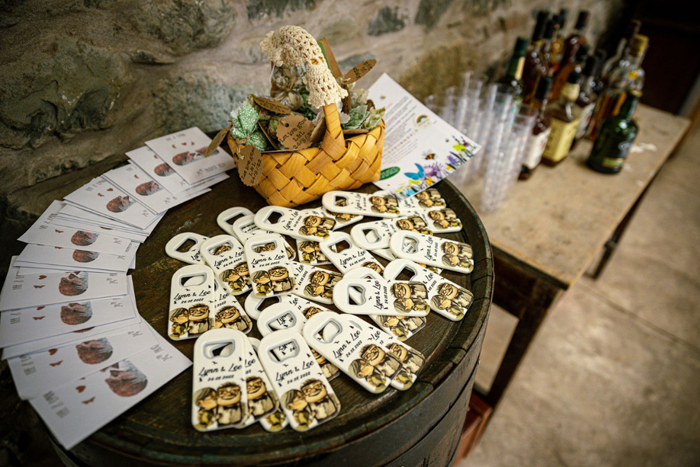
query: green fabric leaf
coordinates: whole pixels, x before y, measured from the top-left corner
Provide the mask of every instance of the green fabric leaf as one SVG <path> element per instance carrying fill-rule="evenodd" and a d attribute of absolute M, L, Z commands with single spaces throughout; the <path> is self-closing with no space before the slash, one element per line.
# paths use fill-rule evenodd
<path fill-rule="evenodd" d="M 363 123 L 362 128 L 369 130 L 371 130 L 378 126 L 385 114 L 385 108 L 377 109 L 375 108 L 370 111 L 369 114 Z"/>
<path fill-rule="evenodd" d="M 345 129 L 356 129 L 361 127 L 362 123 L 365 119 L 369 113 L 366 105 L 361 105 L 351 109 L 349 113 L 350 117 L 349 121 L 345 124 L 341 126 Z"/>
<path fill-rule="evenodd" d="M 250 136 L 246 144 L 250 144 L 256 147 L 260 152 L 265 152 L 267 145 L 267 140 L 263 133 L 259 130 L 255 130 Z"/>
<path fill-rule="evenodd" d="M 242 130 L 248 135 L 252 133 L 255 129 L 259 118 L 257 113 L 253 107 L 250 104 L 246 103 L 239 110 L 238 115 L 238 119 L 241 125 Z"/>

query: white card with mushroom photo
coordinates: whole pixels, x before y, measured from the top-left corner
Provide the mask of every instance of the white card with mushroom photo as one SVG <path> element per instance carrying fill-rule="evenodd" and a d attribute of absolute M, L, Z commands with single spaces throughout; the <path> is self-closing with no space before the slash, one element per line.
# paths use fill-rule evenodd
<path fill-rule="evenodd" d="M 243 247 L 237 239 L 230 235 L 218 235 L 207 240 L 200 246 L 200 253 L 206 263 L 214 272 L 216 276 L 231 294 L 238 295 L 242 294 L 250 290 L 251 286 L 250 276 L 246 259 Z"/>
<path fill-rule="evenodd" d="M 280 404 L 291 427 L 298 432 L 307 431 L 336 417 L 341 409 L 341 404 L 302 335 L 290 330 L 280 330 L 265 336 L 259 344 L 258 357 L 276 392 L 280 399 Z"/>
<path fill-rule="evenodd" d="M 403 284 L 402 287 L 410 288 L 412 283 L 418 283 L 427 290 L 427 300 L 432 310 L 450 320 L 457 321 L 463 319 L 474 299 L 473 294 L 468 290 L 443 277 L 428 270 L 409 260 L 398 259 L 388 264 L 383 275 L 394 283 Z M 412 275 L 410 281 L 394 279 L 404 270 L 408 270 Z"/>
<path fill-rule="evenodd" d="M 133 297 L 133 287 L 130 279 L 129 294 L 124 296 L 103 299 L 79 300 L 61 305 L 49 305 L 4 312 L 0 316 L 0 347 L 12 346 L 57 335 L 74 332 L 119 321 L 135 318 L 137 311 Z"/>
<path fill-rule="evenodd" d="M 343 232 L 333 232 L 330 237 L 320 244 L 320 248 L 323 253 L 341 273 L 345 274 L 346 272 L 359 267 L 367 267 L 376 270 L 380 275 L 383 271 L 383 266 L 366 250 L 361 248 L 354 244 L 350 235 Z"/>
<path fill-rule="evenodd" d="M 237 330 L 247 334 L 251 331 L 253 326 L 250 318 L 245 312 L 243 308 L 237 300 L 217 278 L 214 282 L 214 297 L 212 307 L 215 323 L 213 327 L 217 329 L 222 328 Z"/>
<path fill-rule="evenodd" d="M 333 304 L 333 287 L 342 279 L 343 275 L 339 273 L 325 269 L 312 266 L 297 262 L 292 262 L 292 270 L 295 280 L 295 286 L 292 290 L 292 293 L 306 299 L 325 304 Z"/>
<path fill-rule="evenodd" d="M 124 254 L 131 243 L 129 239 L 104 233 L 99 233 L 97 229 L 86 230 L 70 229 L 51 224 L 64 204 L 58 201 L 54 201 L 39 218 L 18 240 L 26 243 L 69 248 L 85 248 L 102 253 L 115 254 Z"/>
<path fill-rule="evenodd" d="M 68 269 L 95 270 L 99 272 L 106 271 L 126 272 L 130 269 L 135 257 L 139 244 L 132 241 L 126 252 L 118 255 L 97 252 L 86 249 L 71 249 L 60 247 L 31 244 L 27 245 L 17 258 L 15 266 L 50 265 Z"/>
<path fill-rule="evenodd" d="M 262 229 L 260 229 L 254 222 L 255 214 L 249 214 L 236 219 L 231 226 L 231 230 L 233 235 L 238 238 L 241 243 L 244 244 L 250 239 L 258 235 L 267 234 L 274 234 L 274 232 Z M 285 249 L 289 260 L 294 260 L 296 257 L 296 253 L 294 249 L 285 237 Z"/>
<path fill-rule="evenodd" d="M 278 234 L 255 235 L 245 243 L 244 249 L 249 268 L 253 289 L 252 293 L 260 297 L 264 297 L 291 293 L 294 286 L 294 278 L 291 271 L 291 263 L 288 258 L 285 247 L 285 242 L 282 236 Z"/>
<path fill-rule="evenodd" d="M 4 285 L 0 299 L 0 311 L 18 309 L 46 305 L 72 302 L 76 300 L 85 300 L 127 295 L 128 289 L 128 283 L 126 273 L 97 273 L 81 271 L 76 271 L 68 274 L 60 273 L 19 276 L 12 278 L 8 275 Z"/>
<path fill-rule="evenodd" d="M 198 128 L 194 127 L 186 130 L 161 137 L 146 142 L 146 145 L 165 161 L 169 166 L 191 185 L 234 168 L 235 164 L 234 159 L 220 148 L 215 149 L 211 155 L 205 158 L 204 154 L 212 140 Z"/>
<path fill-rule="evenodd" d="M 392 218 L 397 217 L 401 214 L 398 207 L 398 201 L 393 195 L 385 193 L 383 194 L 371 194 L 341 191 L 331 191 L 324 194 L 322 198 L 322 204 L 325 209 L 336 213 L 347 214 L 386 218 Z"/>
<path fill-rule="evenodd" d="M 196 264 L 183 267 L 174 273 L 171 280 L 170 299 L 168 318 L 168 336 L 174 340 L 180 340 L 196 338 L 207 331 L 214 328 L 213 304 L 214 298 L 214 272 L 208 266 Z"/>
<path fill-rule="evenodd" d="M 137 201 L 130 195 L 102 177 L 97 177 L 79 189 L 66 196 L 65 200 L 102 216 L 145 230 L 149 225 L 157 220 L 158 215 Z"/>
<path fill-rule="evenodd" d="M 288 235 L 296 239 L 311 241 L 322 241 L 329 237 L 336 225 L 336 220 L 332 217 L 327 217 L 325 212 L 320 209 L 297 210 L 275 206 L 267 206 L 260 209 L 255 215 L 254 220 L 256 225 L 261 229 L 277 233 L 284 235 Z"/>
<path fill-rule="evenodd" d="M 157 340 L 157 344 L 113 365 L 105 367 L 87 377 L 79 379 L 49 391 L 29 401 L 59 442 L 65 449 L 70 449 L 127 410 L 153 393 L 192 364 L 189 360 L 164 339 L 152 331 Z"/>
<path fill-rule="evenodd" d="M 53 388 L 90 374 L 148 348 L 157 343 L 147 324 L 143 321 L 141 324 L 124 329 L 123 333 L 108 337 L 93 339 L 88 339 L 76 344 L 72 344 L 10 359 L 8 363 L 12 374 L 15 386 L 21 399 L 30 399 L 40 395 Z"/>
<path fill-rule="evenodd" d="M 467 274 L 472 272 L 474 265 L 471 245 L 455 241 L 408 231 L 399 231 L 392 235 L 390 242 L 390 248 L 393 254 L 402 259 L 407 259 L 413 262 L 446 269 Z"/>
<path fill-rule="evenodd" d="M 193 232 L 183 232 L 176 235 L 168 241 L 165 247 L 165 253 L 172 258 L 190 264 L 204 264 L 204 261 L 200 253 L 200 249 L 203 243 L 210 238 Z"/>
<path fill-rule="evenodd" d="M 172 194 L 156 181 L 134 164 L 126 164 L 126 165 L 107 171 L 102 176 L 126 192 L 132 197 L 156 213 L 160 213 L 185 201 L 195 196 L 191 195 L 184 195 L 181 199 Z"/>
<path fill-rule="evenodd" d="M 218 329 L 210 331 L 198 338 L 194 345 L 193 360 L 193 381 L 191 411 L 191 422 L 194 428 L 202 432 L 232 428 L 245 428 L 249 413 L 247 395 L 245 360 L 248 356 L 247 339 L 243 333 L 228 329 Z"/>
<path fill-rule="evenodd" d="M 258 419 L 263 428 L 269 432 L 278 432 L 285 428 L 288 424 L 286 417 L 279 403 L 279 399 L 269 378 L 265 372 L 259 360 L 258 351 L 260 340 L 248 337 L 248 341 L 253 350 L 255 362 L 248 360 L 246 363 L 247 382 L 251 380 L 251 385 L 248 390 L 250 411 L 250 415 L 247 424 L 250 423 L 251 416 L 256 417 L 255 412 L 258 412 L 269 404 L 267 397 L 260 397 L 260 409 L 256 409 L 255 395 L 259 393 L 263 388 L 258 389 L 257 381 L 254 375 L 259 375 L 267 394 L 277 408 L 269 414 Z"/>

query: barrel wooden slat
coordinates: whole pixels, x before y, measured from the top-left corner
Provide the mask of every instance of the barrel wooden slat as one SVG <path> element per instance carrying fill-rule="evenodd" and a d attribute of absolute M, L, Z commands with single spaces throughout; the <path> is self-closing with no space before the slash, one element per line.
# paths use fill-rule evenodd
<path fill-rule="evenodd" d="M 243 430 L 223 430 L 205 434 L 195 431 L 190 424 L 192 373 L 187 370 L 147 399 L 70 451 L 70 455 L 79 462 L 103 465 L 123 465 L 128 458 L 130 465 L 184 465 L 193 464 L 250 466 L 301 463 L 305 465 L 340 465 L 345 462 L 364 465 L 381 465 L 407 456 L 411 449 L 421 447 L 441 422 L 455 416 L 453 407 L 471 383 L 483 339 L 493 287 L 493 265 L 490 247 L 482 225 L 473 209 L 459 192 L 448 181 L 436 186 L 464 223 L 463 231 L 445 237 L 471 243 L 477 265 L 470 276 L 445 271 L 446 277 L 475 292 L 475 301 L 463 321 L 455 323 L 431 312 L 426 328 L 406 342 L 426 355 L 425 369 L 412 389 L 402 392 L 391 388 L 379 395 L 370 394 L 343 375 L 331 382 L 343 406 L 338 417 L 306 433 L 298 433 L 288 428 L 278 433 L 267 433 L 258 424 Z M 211 236 L 223 233 L 216 224 L 216 216 L 226 208 L 243 205 L 255 211 L 267 204 L 253 189 L 244 186 L 234 173 L 230 179 L 214 187 L 212 192 L 169 211 L 137 254 L 137 270 L 133 274 L 138 309 L 162 336 L 166 334 L 170 278 L 183 264 L 164 255 L 164 244 L 177 233 L 189 231 Z M 188 357 L 192 357 L 194 339 L 173 344 Z M 371 192 L 377 188 L 366 184 L 358 191 Z M 302 208 L 320 205 L 317 201 Z M 249 335 L 259 337 L 256 329 Z"/>

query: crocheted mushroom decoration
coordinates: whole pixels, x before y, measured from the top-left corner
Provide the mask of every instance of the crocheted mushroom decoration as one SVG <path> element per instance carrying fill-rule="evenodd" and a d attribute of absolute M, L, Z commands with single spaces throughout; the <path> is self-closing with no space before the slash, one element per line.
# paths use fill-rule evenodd
<path fill-rule="evenodd" d="M 285 26 L 276 31 L 270 32 L 260 44 L 263 52 L 268 53 L 269 59 L 278 66 L 294 66 L 302 63 L 306 64 L 306 74 L 303 79 L 309 91 L 308 103 L 315 107 L 333 104 L 347 96 L 347 92 L 339 85 L 326 64 L 323 54 L 314 37 L 301 27 L 295 26 Z"/>

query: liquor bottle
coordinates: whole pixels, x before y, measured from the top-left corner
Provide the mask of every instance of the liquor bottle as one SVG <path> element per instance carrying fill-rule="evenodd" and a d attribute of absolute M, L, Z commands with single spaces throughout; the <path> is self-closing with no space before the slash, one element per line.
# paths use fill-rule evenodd
<path fill-rule="evenodd" d="M 601 79 L 605 83 L 614 69 L 621 67 L 628 58 L 628 53 L 633 39 L 638 33 L 641 26 L 641 22 L 637 20 L 632 20 L 628 26 L 624 36 L 619 43 L 615 54 L 611 58 L 604 62 L 601 72 Z"/>
<path fill-rule="evenodd" d="M 587 161 L 587 165 L 594 170 L 606 174 L 613 174 L 621 171 L 630 148 L 638 132 L 638 127 L 632 117 L 641 93 L 635 90 L 628 93 L 618 114 L 605 119 L 596 138 L 591 152 Z"/>
<path fill-rule="evenodd" d="M 528 151 L 523 162 L 519 176 L 520 181 L 529 179 L 540 162 L 550 133 L 551 119 L 546 110 L 552 85 L 552 78 L 548 76 L 543 76 L 539 80 L 533 104 L 538 113 L 536 117 L 529 143 Z"/>
<path fill-rule="evenodd" d="M 514 103 L 519 103 L 522 101 L 523 93 L 522 73 L 525 59 L 524 57 L 528 47 L 528 40 L 522 37 L 518 37 L 516 43 L 513 54 L 511 57 L 506 74 L 497 83 L 505 85 L 512 94 Z"/>
<path fill-rule="evenodd" d="M 564 160 L 568 154 L 574 137 L 578 128 L 578 118 L 574 103 L 579 94 L 579 84 L 582 76 L 577 72 L 571 72 L 569 76 L 568 80 L 561 93 L 560 97 L 549 106 L 546 111 L 551 120 L 551 130 L 542 157 L 542 161 L 545 165 L 554 166 Z"/>
<path fill-rule="evenodd" d="M 542 50 L 544 30 L 549 19 L 549 11 L 545 10 L 540 10 L 537 16 L 536 24 L 527 51 L 526 51 L 522 77 L 523 85 L 523 102 L 527 104 L 531 101 L 534 95 L 539 77 L 546 74 L 548 68 L 542 55 Z"/>
<path fill-rule="evenodd" d="M 596 49 L 595 55 L 598 59 L 598 64 L 597 68 L 595 72 L 595 76 L 592 87 L 593 91 L 597 96 L 601 96 L 604 90 L 604 83 L 601 78 L 602 68 L 606 61 L 607 53 L 604 49 Z"/>
<path fill-rule="evenodd" d="M 569 64 L 575 60 L 578 51 L 581 46 L 587 42 L 584 33 L 588 23 L 590 15 L 588 11 L 582 10 L 579 14 L 575 28 L 573 33 L 568 37 L 564 43 L 564 54 L 559 66 L 558 74 Z M 566 78 L 565 76 L 558 88 L 556 78 L 552 93 L 552 98 L 554 99 L 558 98 L 564 83 L 566 83 Z"/>
<path fill-rule="evenodd" d="M 579 95 L 575 102 L 575 106 L 579 116 L 579 124 L 572 146 L 572 150 L 580 139 L 585 135 L 593 113 L 595 108 L 597 97 L 593 90 L 593 86 L 596 72 L 599 67 L 599 61 L 597 56 L 593 55 L 587 57 L 582 73 L 582 78 L 580 88 Z"/>
<path fill-rule="evenodd" d="M 568 79 L 570 73 L 575 71 L 580 74 L 581 73 L 586 60 L 587 55 L 590 50 L 590 45 L 584 44 L 578 48 L 575 58 L 561 67 L 559 71 L 555 76 L 552 91 L 552 99 L 556 99 L 560 94 Z"/>
<path fill-rule="evenodd" d="M 553 43 L 552 48 L 552 61 L 550 62 L 550 66 L 552 73 L 556 73 L 560 67 L 564 52 L 565 35 L 564 32 L 565 25 L 568 18 L 569 9 L 562 8 L 557 16 L 558 20 L 556 35 L 556 38 Z"/>
<path fill-rule="evenodd" d="M 552 76 L 553 74 L 552 66 L 553 58 L 553 47 L 556 39 L 555 37 L 559 22 L 558 15 L 553 15 L 548 21 L 545 27 L 542 42 L 542 46 L 541 51 L 542 59 L 547 68 L 547 76 Z"/>
<path fill-rule="evenodd" d="M 641 65 L 648 46 L 648 37 L 638 34 L 632 40 L 625 59 L 620 62 L 620 66 L 611 72 L 606 88 L 597 104 L 593 119 L 590 125 L 589 137 L 594 140 L 598 130 L 604 119 L 617 114 L 628 92 L 633 90 L 641 92 L 644 84 L 645 73 Z"/>

